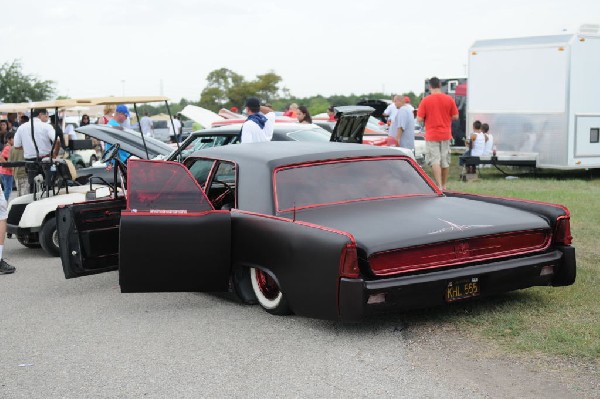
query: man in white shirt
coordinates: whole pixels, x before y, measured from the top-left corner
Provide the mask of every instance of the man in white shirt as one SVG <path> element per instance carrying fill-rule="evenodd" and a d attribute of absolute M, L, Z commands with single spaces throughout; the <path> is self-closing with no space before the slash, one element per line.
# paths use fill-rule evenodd
<path fill-rule="evenodd" d="M 255 97 L 249 97 L 246 102 L 246 113 L 248 114 L 248 118 L 242 126 L 241 135 L 241 143 L 249 143 L 270 141 L 270 139 L 267 135 L 269 134 L 266 130 L 267 117 L 260 112 L 260 101 Z M 272 130 L 270 134 L 272 137 Z"/>
<path fill-rule="evenodd" d="M 395 96 L 392 96 L 392 102 L 389 104 L 385 110 L 382 115 L 386 118 L 387 118 L 387 121 L 391 121 L 393 119 L 393 115 L 391 114 L 395 113 L 396 107 L 394 100 L 397 96 L 393 95 Z"/>
<path fill-rule="evenodd" d="M 49 117 L 46 109 L 37 109 L 33 111 L 33 120 L 19 126 L 15 134 L 14 145 L 17 149 L 23 149 L 25 160 L 32 160 L 44 158 L 50 155 L 55 144 L 56 133 L 53 127 L 48 123 Z M 32 122 L 34 131 L 35 143 L 32 137 Z"/>
<path fill-rule="evenodd" d="M 49 117 L 48 113 L 46 109 L 35 109 L 32 114 L 33 118 L 28 122 L 19 126 L 15 134 L 14 145 L 16 149 L 23 149 L 25 160 L 31 161 L 43 159 L 45 157 L 51 156 L 53 148 L 57 151 L 60 146 L 60 140 L 55 140 L 56 136 L 54 128 L 48 123 Z M 33 192 L 34 177 L 40 173 L 39 165 L 32 164 L 27 166 L 28 179 L 30 187 L 30 192 Z M 33 125 L 33 134 L 32 131 L 32 123 Z"/>
<path fill-rule="evenodd" d="M 273 110 L 271 105 L 267 103 L 263 103 L 260 108 L 260 111 L 267 119 L 264 130 L 265 130 L 265 136 L 267 137 L 268 141 L 272 140 L 274 128 L 276 117 L 275 113 Z"/>
<path fill-rule="evenodd" d="M 390 112 L 388 119 L 389 124 L 390 123 L 388 131 L 388 135 L 396 139 L 398 130 L 398 121 L 396 117 L 398 110 L 403 104 L 403 97 L 396 95 L 394 98 L 393 104 L 394 108 Z"/>
<path fill-rule="evenodd" d="M 414 108 L 411 103 L 410 97 L 406 96 L 404 96 L 404 106 L 408 108 L 409 111 L 413 112 L 414 110 Z"/>
<path fill-rule="evenodd" d="M 181 129 L 182 125 L 180 120 L 179 119 L 179 114 L 172 118 L 172 123 L 169 123 L 169 133 L 173 140 L 173 142 L 180 142 L 181 136 Z M 175 129 L 175 131 L 173 131 L 173 126 Z"/>
<path fill-rule="evenodd" d="M 153 136 L 154 133 L 153 128 L 153 123 L 149 116 L 149 112 L 145 112 L 143 117 L 140 120 L 140 124 L 141 132 L 146 136 L 154 137 Z"/>

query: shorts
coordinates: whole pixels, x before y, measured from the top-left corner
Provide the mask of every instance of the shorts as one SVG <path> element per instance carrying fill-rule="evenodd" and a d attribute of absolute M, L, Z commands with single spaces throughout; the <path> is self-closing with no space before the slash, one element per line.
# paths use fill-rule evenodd
<path fill-rule="evenodd" d="M 450 140 L 445 140 L 441 141 L 426 141 L 426 161 L 430 166 L 435 164 L 439 165 L 443 168 L 448 168 L 450 164 Z"/>
<path fill-rule="evenodd" d="M 3 192 L 2 188 L 0 186 L 0 221 L 5 220 L 8 218 L 8 205 Z"/>

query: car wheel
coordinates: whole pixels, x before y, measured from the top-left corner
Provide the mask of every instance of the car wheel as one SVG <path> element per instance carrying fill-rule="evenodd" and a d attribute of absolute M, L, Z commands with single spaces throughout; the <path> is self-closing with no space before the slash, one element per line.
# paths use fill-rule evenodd
<path fill-rule="evenodd" d="M 92 166 L 94 162 L 96 162 L 98 160 L 96 155 L 92 155 L 90 158 L 89 166 Z"/>
<path fill-rule="evenodd" d="M 23 234 L 17 235 L 17 239 L 19 243 L 28 248 L 40 248 L 39 238 L 37 233 L 31 233 L 29 234 Z"/>
<path fill-rule="evenodd" d="M 250 276 L 250 268 L 246 267 L 235 267 L 231 275 L 231 280 L 232 290 L 235 295 L 242 303 L 247 304 L 257 304 L 258 302 L 255 294 L 254 293 Z"/>
<path fill-rule="evenodd" d="M 85 163 L 84 165 L 83 161 L 78 162 L 76 165 L 75 165 L 77 169 L 85 168 Z"/>
<path fill-rule="evenodd" d="M 291 311 L 284 295 L 281 291 L 276 281 L 266 273 L 259 269 L 251 267 L 250 272 L 252 287 L 258 301 L 262 308 L 268 312 L 275 315 L 287 315 L 291 313 Z"/>
<path fill-rule="evenodd" d="M 51 217 L 44 223 L 40 232 L 40 236 L 39 238 L 42 249 L 47 253 L 52 256 L 59 256 L 59 248 L 57 228 L 56 223 L 56 217 Z"/>

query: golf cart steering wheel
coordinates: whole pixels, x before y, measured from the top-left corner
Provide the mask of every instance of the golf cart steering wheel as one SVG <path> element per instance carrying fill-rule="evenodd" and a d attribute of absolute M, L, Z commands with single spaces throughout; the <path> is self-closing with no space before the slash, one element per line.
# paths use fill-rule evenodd
<path fill-rule="evenodd" d="M 116 157 L 120 148 L 120 144 L 118 143 L 114 143 L 116 144 L 111 145 L 103 154 L 100 161 L 103 163 L 106 163 L 110 161 Z"/>

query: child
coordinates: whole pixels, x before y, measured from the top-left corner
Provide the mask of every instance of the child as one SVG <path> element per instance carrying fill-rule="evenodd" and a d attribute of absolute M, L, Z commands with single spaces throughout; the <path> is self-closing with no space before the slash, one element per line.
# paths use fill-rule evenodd
<path fill-rule="evenodd" d="M 0 167 L 0 176 L 4 190 L 4 196 L 7 202 L 13 189 L 13 173 L 12 168 Z M 7 143 L 4 147 L 0 155 L 0 162 L 2 163 L 7 162 L 12 147 L 14 143 L 14 132 L 10 131 L 6 135 L 6 141 Z"/>
<path fill-rule="evenodd" d="M 494 151 L 494 139 L 491 133 L 489 133 L 489 126 L 487 123 L 483 123 L 482 126 L 481 130 L 485 137 L 485 144 L 484 151 L 483 155 L 490 156 L 495 156 Z"/>

